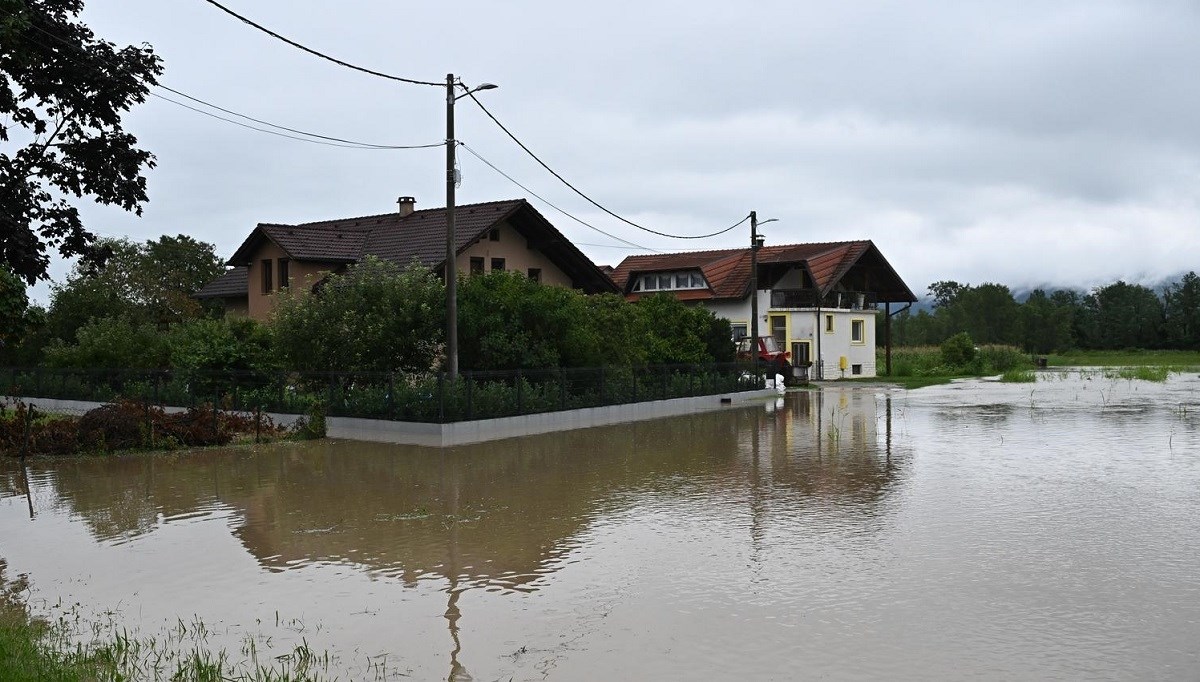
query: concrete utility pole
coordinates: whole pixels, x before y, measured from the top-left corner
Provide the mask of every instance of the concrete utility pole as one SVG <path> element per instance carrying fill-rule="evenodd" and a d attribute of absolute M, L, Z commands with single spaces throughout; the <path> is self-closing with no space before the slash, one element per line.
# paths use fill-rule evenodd
<path fill-rule="evenodd" d="M 458 374 L 457 303 L 457 287 L 455 217 L 455 192 L 456 178 L 455 167 L 456 145 L 454 119 L 454 106 L 456 99 L 454 91 L 455 79 L 451 72 L 446 78 L 446 96 L 447 102 L 446 119 L 446 257 L 444 270 L 446 293 L 446 337 L 447 371 L 450 379 L 456 378 Z"/>
<path fill-rule="evenodd" d="M 759 322 L 758 311 L 757 261 L 757 254 L 760 244 L 757 232 L 757 218 L 756 211 L 750 211 L 751 233 L 751 268 L 750 279 L 751 301 L 751 352 L 757 363 L 758 357 Z"/>
<path fill-rule="evenodd" d="M 454 106 L 456 101 L 477 91 L 498 88 L 492 83 L 483 83 L 456 96 L 454 88 L 458 83 L 451 72 L 446 78 L 446 252 L 444 272 L 446 283 L 446 339 L 447 373 L 451 380 L 458 376 L 457 292 L 455 209 L 457 176 L 455 159 L 457 142 L 455 137 Z"/>

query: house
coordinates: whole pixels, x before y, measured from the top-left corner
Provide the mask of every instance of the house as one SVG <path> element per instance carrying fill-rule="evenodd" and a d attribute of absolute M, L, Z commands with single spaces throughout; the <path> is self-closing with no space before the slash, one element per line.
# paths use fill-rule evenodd
<path fill-rule="evenodd" d="M 884 320 L 888 320 L 892 303 L 911 303 L 918 300 L 870 240 L 766 246 L 757 250 L 757 292 L 760 336 L 773 336 L 790 355 L 793 364 L 803 367 L 810 363 L 812 379 L 876 376 L 877 308 L 883 303 Z M 630 256 L 619 264 L 610 275 L 628 301 L 656 293 L 668 293 L 682 301 L 695 303 L 732 322 L 735 338 L 751 334 L 751 248 Z"/>
<path fill-rule="evenodd" d="M 400 197 L 398 211 L 380 215 L 320 221 L 292 225 L 261 223 L 252 231 L 226 263 L 232 268 L 194 295 L 199 299 L 219 302 L 227 312 L 265 321 L 273 309 L 275 291 L 291 287 L 313 288 L 329 274 L 341 272 L 369 254 L 405 266 L 415 261 L 444 273 L 446 249 L 446 209 L 415 210 L 413 197 Z M 525 200 L 519 199 L 457 206 L 455 212 L 456 269 L 473 274 L 502 270 L 518 271 L 545 284 L 576 288 L 588 293 L 617 292 L 612 280 Z"/>

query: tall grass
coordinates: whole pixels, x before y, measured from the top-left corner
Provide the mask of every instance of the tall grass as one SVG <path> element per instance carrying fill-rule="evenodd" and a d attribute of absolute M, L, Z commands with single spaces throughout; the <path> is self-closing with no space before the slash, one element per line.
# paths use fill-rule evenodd
<path fill-rule="evenodd" d="M 973 358 L 962 364 L 951 364 L 947 363 L 941 348 L 934 346 L 904 347 L 893 349 L 892 358 L 892 377 L 907 378 L 922 378 L 995 375 L 1015 370 L 1032 369 L 1032 363 L 1029 357 L 1015 347 L 999 345 L 978 346 Z M 878 368 L 886 365 L 881 351 L 877 364 Z"/>
<path fill-rule="evenodd" d="M 315 653 L 304 640 L 289 652 L 279 655 L 259 650 L 255 639 L 248 635 L 238 656 L 223 649 L 213 650 L 206 645 L 208 630 L 198 618 L 186 624 L 182 620 L 162 637 L 137 637 L 111 623 L 89 622 L 74 611 L 52 619 L 33 618 L 19 597 L 21 586 L 8 584 L 0 595 L 0 680 L 24 680 L 52 682 L 93 682 L 97 680 L 159 680 L 175 682 L 313 682 L 335 678 L 329 670 L 332 659 L 328 653 Z M 388 673 L 380 664 L 372 662 L 368 674 L 374 679 L 387 679 Z"/>
<path fill-rule="evenodd" d="M 1136 366 L 1107 369 L 1103 372 L 1104 378 L 1148 381 L 1155 382 L 1165 382 L 1174 368 L 1163 366 Z"/>
<path fill-rule="evenodd" d="M 1000 378 L 1001 382 L 1012 383 L 1033 383 L 1037 381 L 1037 377 L 1036 373 L 1030 370 L 1010 370 L 1003 373 Z"/>

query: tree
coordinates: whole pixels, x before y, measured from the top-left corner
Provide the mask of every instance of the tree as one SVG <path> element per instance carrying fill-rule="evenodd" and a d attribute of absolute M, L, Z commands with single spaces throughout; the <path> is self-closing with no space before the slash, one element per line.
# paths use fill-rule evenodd
<path fill-rule="evenodd" d="M 213 245 L 182 235 L 137 243 L 127 240 L 102 239 L 98 242 L 110 255 L 103 265 L 84 260 L 76 264 L 65 283 L 54 287 L 49 317 L 50 333 L 66 342 L 72 342 L 78 329 L 95 319 L 122 317 L 163 326 L 200 317 L 204 309 L 190 296 L 222 272 L 221 260 L 216 257 Z"/>
<path fill-rule="evenodd" d="M 137 147 L 137 138 L 125 131 L 120 118 L 136 104 L 143 102 L 162 71 L 161 61 L 148 45 L 119 47 L 95 37 L 91 30 L 74 19 L 83 9 L 83 0 L 0 0 L 0 116 L 8 122 L 0 128 L 0 252 L 12 272 L 30 284 L 45 278 L 51 249 L 66 257 L 82 256 L 103 260 L 104 252 L 95 248 L 96 236 L 85 229 L 76 207 L 65 197 L 91 197 L 97 202 L 141 214 L 141 207 L 148 199 L 143 171 L 154 167 L 154 155 Z M 19 149 L 9 132 L 15 127 L 21 129 Z"/>
<path fill-rule="evenodd" d="M 1072 326 L 1074 315 L 1070 305 L 1063 303 L 1062 297 L 1048 296 L 1044 290 L 1035 289 L 1020 308 L 1022 345 L 1027 352 L 1044 354 L 1059 350 L 1065 350 L 1072 345 Z"/>
<path fill-rule="evenodd" d="M 1161 303 L 1153 291 L 1146 287 L 1119 282 L 1097 289 L 1083 301 L 1087 311 L 1089 342 L 1088 347 L 1106 349 L 1143 348 L 1160 347 L 1162 343 L 1163 308 Z"/>
<path fill-rule="evenodd" d="M 270 324 L 283 365 L 289 369 L 315 371 L 393 371 L 428 372 L 435 366 L 441 351 L 444 317 L 444 288 L 439 279 L 427 268 L 414 264 L 404 269 L 392 263 L 369 256 L 344 273 L 331 275 L 316 293 L 307 293 L 304 288 L 286 289 L 275 294 L 279 298 Z"/>
<path fill-rule="evenodd" d="M 1184 275 L 1180 282 L 1169 284 L 1164 293 L 1165 329 L 1168 343 L 1175 348 L 1186 349 L 1200 349 L 1200 277 L 1193 271 Z"/>
<path fill-rule="evenodd" d="M 520 273 L 508 271 L 462 278 L 459 290 L 459 306 L 460 366 L 468 370 L 558 367 L 580 363 L 589 351 L 588 335 L 581 328 L 584 318 L 583 295 L 573 290 L 540 284 Z"/>

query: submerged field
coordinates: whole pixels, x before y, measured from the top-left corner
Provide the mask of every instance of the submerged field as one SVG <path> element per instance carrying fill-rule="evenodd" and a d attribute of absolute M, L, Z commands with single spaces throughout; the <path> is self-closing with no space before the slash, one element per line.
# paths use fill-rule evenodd
<path fill-rule="evenodd" d="M 1032 384 L 969 379 L 917 391 L 849 384 L 793 393 L 755 407 L 440 450 L 334 441 L 284 443 L 163 458 L 113 457 L 0 462 L 0 549 L 10 579 L 23 575 L 30 585 L 22 597 L 36 615 L 71 618 L 77 637 L 91 638 L 90 623 L 112 624 L 100 641 L 134 650 L 142 666 L 171 646 L 242 671 L 251 662 L 287 661 L 339 679 L 834 679 L 1187 679 L 1200 665 L 1200 577 L 1193 569 L 1200 547 L 1200 374 L 1171 373 L 1161 382 L 1090 369 L 1040 371 Z"/>

